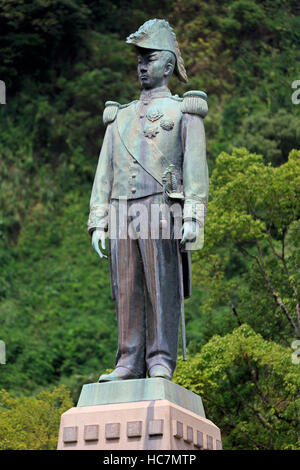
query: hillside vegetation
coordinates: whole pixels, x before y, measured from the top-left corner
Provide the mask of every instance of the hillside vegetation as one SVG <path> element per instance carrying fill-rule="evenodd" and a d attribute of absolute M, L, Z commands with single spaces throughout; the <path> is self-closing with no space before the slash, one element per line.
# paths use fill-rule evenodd
<path fill-rule="evenodd" d="M 0 449 L 55 449 L 59 415 L 72 405 L 68 388 L 75 403 L 83 383 L 96 381 L 100 373 L 114 366 L 117 337 L 115 307 L 110 295 L 108 262 L 99 259 L 92 249 L 87 229 L 90 191 L 105 129 L 101 117 L 106 100 L 126 103 L 138 97 L 140 92 L 136 75 L 136 57 L 124 39 L 149 18 L 165 18 L 174 27 L 190 81 L 185 86 L 173 77 L 169 86 L 174 94 L 194 89 L 204 90 L 208 95 L 209 113 L 205 121 L 211 183 L 204 249 L 193 254 L 193 293 L 185 303 L 187 332 L 188 363 L 179 362 L 174 379 L 180 384 L 202 395 L 207 416 L 222 429 L 224 449 L 300 449 L 300 364 L 291 344 L 300 338 L 300 106 L 292 103 L 292 83 L 300 78 L 300 10 L 298 0 L 159 0 L 110 1 L 106 0 L 0 0 L 0 79 L 6 82 L 6 105 L 0 105 L 0 267 L 0 339 L 6 343 L 6 364 L 0 364 Z M 39 443 L 35 438 L 36 428 L 43 437 Z M 33 416 L 25 415 L 28 407 L 33 410 Z"/>

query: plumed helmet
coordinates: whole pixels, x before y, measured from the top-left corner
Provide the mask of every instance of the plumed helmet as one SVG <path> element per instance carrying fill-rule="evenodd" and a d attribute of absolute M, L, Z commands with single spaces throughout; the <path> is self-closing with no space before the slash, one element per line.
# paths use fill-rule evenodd
<path fill-rule="evenodd" d="M 126 41 L 128 44 L 132 44 L 138 47 L 149 49 L 170 51 L 174 54 L 176 58 L 175 73 L 181 81 L 186 82 L 188 81 L 183 59 L 180 52 L 175 33 L 167 21 L 160 19 L 153 19 L 146 22 L 134 33 L 129 36 Z"/>

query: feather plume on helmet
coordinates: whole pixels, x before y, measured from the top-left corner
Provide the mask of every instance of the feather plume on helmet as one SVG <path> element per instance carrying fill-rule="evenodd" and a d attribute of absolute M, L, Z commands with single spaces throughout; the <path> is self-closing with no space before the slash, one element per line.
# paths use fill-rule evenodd
<path fill-rule="evenodd" d="M 134 33 L 129 36 L 126 41 L 128 44 L 132 44 L 138 47 L 149 49 L 170 51 L 176 56 L 176 63 L 174 72 L 181 81 L 187 82 L 188 80 L 182 57 L 179 48 L 175 33 L 167 21 L 160 19 L 153 19 L 146 22 Z"/>

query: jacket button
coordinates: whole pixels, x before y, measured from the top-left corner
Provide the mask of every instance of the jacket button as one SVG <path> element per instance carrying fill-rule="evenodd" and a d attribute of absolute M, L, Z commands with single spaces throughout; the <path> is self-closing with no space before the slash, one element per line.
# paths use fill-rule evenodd
<path fill-rule="evenodd" d="M 137 192 L 136 191 L 136 188 L 132 188 L 131 191 L 133 193 Z"/>

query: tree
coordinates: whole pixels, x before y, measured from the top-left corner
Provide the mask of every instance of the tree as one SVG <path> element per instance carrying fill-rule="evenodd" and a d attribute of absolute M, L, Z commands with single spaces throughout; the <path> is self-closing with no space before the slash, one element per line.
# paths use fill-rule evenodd
<path fill-rule="evenodd" d="M 50 391 L 42 391 L 37 397 L 23 398 L 16 399 L 4 390 L 0 390 L 0 450 L 53 450 L 57 448 L 58 433 L 61 414 L 73 406 L 69 392 L 63 385 Z"/>
<path fill-rule="evenodd" d="M 300 276 L 298 246 L 300 235 L 299 227 L 300 204 L 300 151 L 292 151 L 287 162 L 276 168 L 264 164 L 262 156 L 250 153 L 245 149 L 235 149 L 231 155 L 223 153 L 218 156 L 211 180 L 211 200 L 208 211 L 204 249 L 194 256 L 195 264 L 194 283 L 206 292 L 202 310 L 211 309 L 227 305 L 227 312 L 230 308 L 239 324 L 246 321 L 265 336 L 289 344 L 293 337 L 300 338 Z"/>
<path fill-rule="evenodd" d="M 278 165 L 287 161 L 289 153 L 293 148 L 297 148 L 300 141 L 300 117 L 287 112 L 284 108 L 275 113 L 272 113 L 264 111 L 260 113 L 255 113 L 244 120 L 240 133 L 233 139 L 234 143 L 234 147 L 238 147 L 245 146 L 250 152 L 262 154 L 266 162 L 270 162 L 274 165 Z"/>
<path fill-rule="evenodd" d="M 253 450 L 290 449 L 300 449 L 300 442 L 299 438 L 300 424 L 299 416 L 300 408 L 300 382 L 299 365 L 293 365 L 291 358 L 291 350 L 269 341 L 264 340 L 261 335 L 256 334 L 248 325 L 244 324 L 222 338 L 216 334 L 187 364 L 182 361 L 178 364 L 174 378 L 177 383 L 202 396 L 207 417 L 219 426 L 222 432 L 223 445 L 225 449 L 249 449 Z"/>

